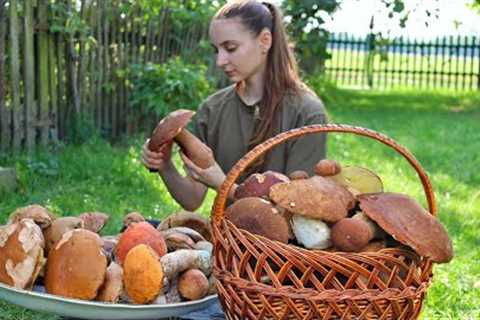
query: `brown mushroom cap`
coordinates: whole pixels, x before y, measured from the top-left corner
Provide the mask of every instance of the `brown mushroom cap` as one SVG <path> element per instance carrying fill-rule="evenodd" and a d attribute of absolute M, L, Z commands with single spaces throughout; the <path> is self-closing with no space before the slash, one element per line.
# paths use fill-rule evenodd
<path fill-rule="evenodd" d="M 105 213 L 99 212 L 86 212 L 81 214 L 80 213 L 79 217 L 84 223 L 84 228 L 91 231 L 96 233 L 100 232 L 107 222 L 109 218 L 109 215 Z"/>
<path fill-rule="evenodd" d="M 49 251 L 53 248 L 56 243 L 60 240 L 65 233 L 72 230 L 84 228 L 84 224 L 83 220 L 77 217 L 62 217 L 56 219 L 52 222 L 51 226 L 44 230 L 45 244 L 45 250 L 48 256 Z"/>
<path fill-rule="evenodd" d="M 267 171 L 263 173 L 256 173 L 251 175 L 242 183 L 237 187 L 234 194 L 234 198 L 238 200 L 239 199 L 249 197 L 261 197 L 268 198 L 272 186 L 278 183 L 290 182 L 290 179 L 288 177 L 280 173 L 272 171 Z"/>
<path fill-rule="evenodd" d="M 47 292 L 61 296 L 86 300 L 91 300 L 95 298 L 99 289 L 104 282 L 107 265 L 107 259 L 102 251 L 102 240 L 97 234 L 85 229 L 76 229 L 65 233 L 61 239 L 50 252 L 48 256 L 45 278 L 45 287 Z"/>
<path fill-rule="evenodd" d="M 192 110 L 179 109 L 171 113 L 161 120 L 157 125 L 153 132 L 150 140 L 148 144 L 148 149 L 152 151 L 157 151 L 163 144 L 173 140 L 176 135 L 187 125 L 194 113 Z"/>
<path fill-rule="evenodd" d="M 335 222 L 347 216 L 349 210 L 354 206 L 354 199 L 351 193 L 341 186 L 330 180 L 320 176 L 314 176 L 307 179 L 296 180 L 286 183 L 280 183 L 272 186 L 270 193 L 270 197 L 275 203 L 291 212 L 327 222 Z"/>
<path fill-rule="evenodd" d="M 145 219 L 141 213 L 137 212 L 131 212 L 124 216 L 123 221 L 123 226 L 126 227 L 130 226 L 133 222 L 134 223 L 145 221 Z"/>
<path fill-rule="evenodd" d="M 18 222 L 23 219 L 32 219 L 41 229 L 45 229 L 50 226 L 52 222 L 55 218 L 55 216 L 45 208 L 39 205 L 36 204 L 16 209 L 10 216 L 8 223 L 14 223 Z"/>
<path fill-rule="evenodd" d="M 367 245 L 369 241 L 373 238 L 373 234 L 368 224 L 364 221 L 360 219 L 350 218 L 343 218 L 334 224 L 331 230 L 331 237 L 333 246 L 342 251 L 353 252 L 357 252 Z"/>
<path fill-rule="evenodd" d="M 140 244 L 145 244 L 149 246 L 161 257 L 167 253 L 167 247 L 163 235 L 147 222 L 139 222 L 129 226 L 127 230 L 121 234 L 117 245 L 115 249 L 115 258 L 120 265 L 123 265 L 123 262 L 126 256 L 131 249 Z"/>
<path fill-rule="evenodd" d="M 450 261 L 453 256 L 453 251 L 452 244 L 445 229 L 438 219 L 427 212 L 422 206 L 409 196 L 403 194 L 393 193 L 378 193 L 374 194 L 365 194 L 359 196 L 360 206 L 363 212 L 396 240 L 410 247 L 420 255 L 430 257 L 433 261 L 441 263 Z"/>
<path fill-rule="evenodd" d="M 301 170 L 298 170 L 291 172 L 288 177 L 290 178 L 288 179 L 295 180 L 305 179 L 309 178 L 309 174 L 305 171 Z"/>
<path fill-rule="evenodd" d="M 43 255 L 44 239 L 40 227 L 34 223 L 32 219 L 24 219 L 15 223 L 0 227 L 0 282 L 22 289 L 29 289 L 31 288 L 43 265 Z"/>
<path fill-rule="evenodd" d="M 124 262 L 124 285 L 130 299 L 131 299 L 138 304 L 145 304 L 154 301 L 161 291 L 164 283 L 164 275 L 162 265 L 159 260 L 158 254 L 151 248 L 147 245 L 141 244 L 129 250 Z"/>
<path fill-rule="evenodd" d="M 208 294 L 209 288 L 209 281 L 203 272 L 197 269 L 190 269 L 180 274 L 177 284 L 177 288 L 179 292 L 182 297 L 188 300 L 196 300 L 200 299 L 204 297 Z"/>
<path fill-rule="evenodd" d="M 289 238 L 289 224 L 286 218 L 270 202 L 258 197 L 247 197 L 236 201 L 225 210 L 225 218 L 229 220 L 239 228 L 244 229 L 252 233 L 258 234 L 267 238 L 285 243 L 287 243 Z"/>
<path fill-rule="evenodd" d="M 322 159 L 315 165 L 314 170 L 315 174 L 316 174 L 320 176 L 331 176 L 336 175 L 340 173 L 342 169 L 339 163 L 334 160 L 328 159 Z"/>
<path fill-rule="evenodd" d="M 105 302 L 116 303 L 118 302 L 123 292 L 123 270 L 121 266 L 113 262 L 107 268 L 104 282 L 100 289 L 96 298 L 96 300 Z"/>
<path fill-rule="evenodd" d="M 211 230 L 209 220 L 196 213 L 187 211 L 182 211 L 177 213 L 169 215 L 166 219 L 163 220 L 157 228 L 157 230 L 161 231 L 169 229 L 175 227 L 187 227 L 197 231 L 208 241 L 212 240 L 211 239 Z"/>

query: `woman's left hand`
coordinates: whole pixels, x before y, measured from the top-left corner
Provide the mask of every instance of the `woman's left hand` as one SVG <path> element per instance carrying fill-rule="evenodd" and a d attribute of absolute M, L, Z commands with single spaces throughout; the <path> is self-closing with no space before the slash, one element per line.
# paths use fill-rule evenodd
<path fill-rule="evenodd" d="M 186 155 L 181 152 L 180 155 L 183 161 L 186 170 L 192 178 L 216 190 L 218 190 L 223 183 L 226 177 L 225 173 L 223 171 L 220 167 L 216 161 L 212 166 L 205 169 L 203 169 L 194 164 Z"/>

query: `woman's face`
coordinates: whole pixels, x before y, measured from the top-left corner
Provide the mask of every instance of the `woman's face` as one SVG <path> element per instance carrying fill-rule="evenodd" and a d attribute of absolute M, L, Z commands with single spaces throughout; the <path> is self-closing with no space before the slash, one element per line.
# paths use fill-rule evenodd
<path fill-rule="evenodd" d="M 231 18 L 227 19 L 214 19 L 210 25 L 209 36 L 216 53 L 216 63 L 226 74 L 232 82 L 239 82 L 250 78 L 259 72 L 263 72 L 266 62 L 267 55 L 265 45 L 261 40 L 262 33 L 256 37 L 242 24 L 238 18 Z"/>

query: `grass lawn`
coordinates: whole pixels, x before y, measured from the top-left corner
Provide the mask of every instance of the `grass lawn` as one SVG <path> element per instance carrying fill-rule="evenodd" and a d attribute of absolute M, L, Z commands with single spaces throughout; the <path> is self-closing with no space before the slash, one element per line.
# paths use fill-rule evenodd
<path fill-rule="evenodd" d="M 434 266 L 434 279 L 426 298 L 421 319 L 480 319 L 480 239 L 476 233 L 480 228 L 480 174 L 477 170 L 480 163 L 480 94 L 461 94 L 407 91 L 385 92 L 362 92 L 334 91 L 328 94 L 326 101 L 332 122 L 359 125 L 384 133 L 409 149 L 417 158 L 428 174 L 434 187 L 440 219 L 446 226 L 454 244 L 455 258 L 450 264 Z M 20 191 L 9 194 L 0 194 L 0 223 L 4 223 L 9 213 L 18 207 L 33 203 L 38 203 L 46 206 L 59 215 L 76 215 L 82 212 L 95 210 L 110 213 L 111 219 L 104 233 L 118 232 L 123 214 L 135 210 L 148 216 L 160 218 L 180 209 L 172 199 L 158 178 L 143 168 L 139 160 L 140 138 L 121 145 L 112 146 L 100 140 L 94 140 L 81 146 L 66 146 L 53 153 L 41 152 L 30 158 L 25 156 L 0 158 L 0 166 L 16 166 L 20 180 Z M 371 139 L 350 135 L 352 134 L 330 134 L 329 143 L 329 157 L 339 160 L 342 164 L 354 164 L 369 167 L 378 173 L 383 180 L 387 191 L 403 192 L 413 196 L 425 205 L 426 203 L 421 184 L 412 167 L 394 151 Z M 52 320 L 58 317 L 29 311 L 0 301 L 0 319 L 5 320 Z M 208 199 L 199 211 L 207 216 L 215 194 L 209 193 Z"/>

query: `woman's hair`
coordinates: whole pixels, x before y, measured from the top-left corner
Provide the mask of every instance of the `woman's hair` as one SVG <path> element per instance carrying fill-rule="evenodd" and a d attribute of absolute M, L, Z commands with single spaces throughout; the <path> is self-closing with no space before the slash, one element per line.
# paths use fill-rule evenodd
<path fill-rule="evenodd" d="M 282 13 L 278 7 L 271 3 L 261 2 L 254 0 L 239 0 L 237 1 L 231 1 L 224 5 L 215 15 L 213 19 L 239 18 L 241 22 L 254 36 L 258 36 L 262 30 L 266 29 L 270 30 L 272 37 L 272 44 L 268 54 L 265 78 L 264 92 L 260 104 L 260 119 L 256 121 L 253 135 L 250 141 L 249 150 L 273 135 L 278 122 L 280 102 L 286 92 L 292 90 L 297 94 L 304 86 L 298 74 L 297 63 L 284 26 Z M 255 168 L 260 169 L 262 163 L 256 163 Z"/>

